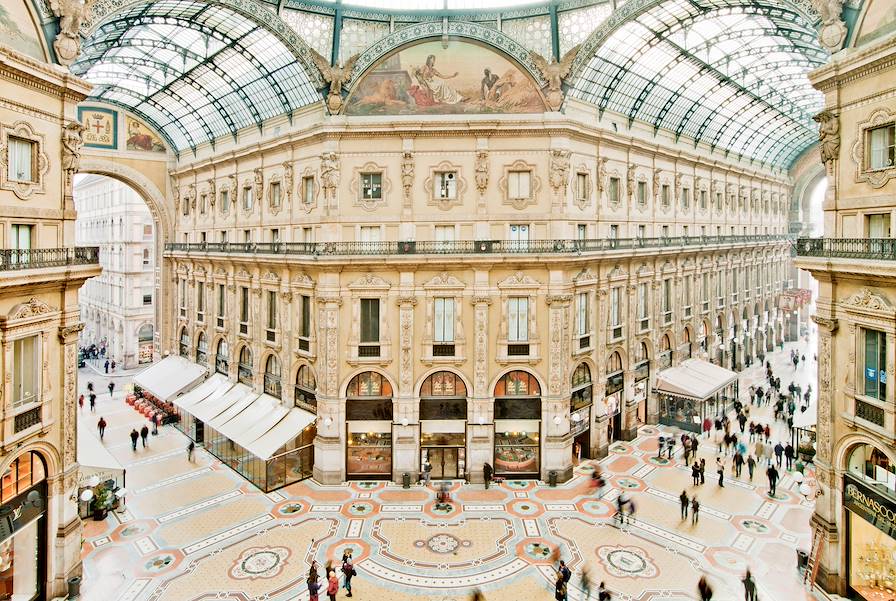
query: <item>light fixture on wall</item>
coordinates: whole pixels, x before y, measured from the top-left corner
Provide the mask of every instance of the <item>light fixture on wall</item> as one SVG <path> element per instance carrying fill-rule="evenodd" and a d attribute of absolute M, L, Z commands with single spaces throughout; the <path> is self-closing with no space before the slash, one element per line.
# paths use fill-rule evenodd
<path fill-rule="evenodd" d="M 477 420 L 478 424 L 480 425 L 484 425 L 485 423 L 485 415 L 481 414 L 479 414 Z"/>
<path fill-rule="evenodd" d="M 560 425 L 561 421 L 561 417 L 559 415 L 555 415 L 553 418 L 553 423 L 556 425 Z"/>
<path fill-rule="evenodd" d="M 323 422 L 325 427 L 329 427 L 333 422 L 332 418 L 328 417 L 324 418 Z"/>
<path fill-rule="evenodd" d="M 409 422 L 408 418 L 407 417 L 403 417 L 401 420 L 401 425 L 403 426 L 407 426 Z"/>
<path fill-rule="evenodd" d="M 578 413 L 574 413 L 571 418 L 571 419 L 574 423 L 578 423 L 582 421 L 582 416 Z"/>

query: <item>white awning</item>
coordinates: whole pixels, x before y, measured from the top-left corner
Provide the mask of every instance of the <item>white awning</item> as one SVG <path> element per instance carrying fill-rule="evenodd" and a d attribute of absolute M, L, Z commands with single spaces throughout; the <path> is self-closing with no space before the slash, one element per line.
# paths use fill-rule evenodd
<path fill-rule="evenodd" d="M 164 401 L 168 401 L 197 384 L 207 373 L 206 368 L 179 356 L 170 355 L 140 373 L 134 377 L 134 383 L 145 389 L 157 398 Z"/>
<path fill-rule="evenodd" d="M 271 458 L 282 447 L 301 434 L 304 429 L 314 423 L 317 416 L 299 408 L 292 408 L 284 417 L 260 437 L 250 444 L 242 446 L 261 459 L 266 460 Z"/>
<path fill-rule="evenodd" d="M 211 396 L 203 401 L 196 404 L 188 411 L 198 419 L 204 422 L 209 422 L 243 398 L 253 394 L 249 387 L 241 383 L 237 383 L 223 394 L 217 397 Z"/>
<path fill-rule="evenodd" d="M 120 463 L 92 433 L 86 432 L 84 428 L 79 428 L 78 437 L 77 459 L 79 464 L 79 487 L 86 487 L 86 481 L 92 476 L 98 476 L 101 482 L 112 478 L 121 487 L 125 487 L 125 470 Z"/>
<path fill-rule="evenodd" d="M 286 408 L 282 407 L 277 399 L 264 394 L 259 396 L 240 412 L 216 429 L 223 435 L 242 446 L 251 443 L 264 431 L 272 426 L 286 414 Z M 254 437 L 249 435 L 250 432 L 257 432 Z"/>
<path fill-rule="evenodd" d="M 693 358 L 684 361 L 678 366 L 666 369 L 658 373 L 655 388 L 655 392 L 669 394 L 673 396 L 698 400 L 704 400 L 709 399 L 729 385 L 737 381 L 737 373 L 700 359 Z"/>
<path fill-rule="evenodd" d="M 243 395 L 236 399 L 226 408 L 208 422 L 213 428 L 220 431 L 221 427 L 232 419 L 257 400 L 259 395 L 247 388 Z"/>
<path fill-rule="evenodd" d="M 188 392 L 176 398 L 173 402 L 180 408 L 189 410 L 194 405 L 216 394 L 222 387 L 221 394 L 233 385 L 223 374 L 216 373 L 200 384 Z"/>

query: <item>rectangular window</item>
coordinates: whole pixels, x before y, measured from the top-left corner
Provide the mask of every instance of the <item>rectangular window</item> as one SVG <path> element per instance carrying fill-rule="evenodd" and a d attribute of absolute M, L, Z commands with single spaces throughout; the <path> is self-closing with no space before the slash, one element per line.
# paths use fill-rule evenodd
<path fill-rule="evenodd" d="M 661 188 L 661 201 L 663 206 L 667 208 L 670 204 L 670 188 L 668 184 L 664 184 Z"/>
<path fill-rule="evenodd" d="M 270 234 L 271 242 L 274 243 L 279 243 L 280 241 L 280 232 L 279 228 L 274 228 L 270 230 Z"/>
<path fill-rule="evenodd" d="M 207 198 L 207 195 L 203 193 L 200 197 L 199 207 L 201 215 L 206 213 Z"/>
<path fill-rule="evenodd" d="M 227 231 L 221 231 L 219 235 L 221 245 L 222 244 L 226 244 L 228 236 L 227 235 Z"/>
<path fill-rule="evenodd" d="M 700 193 L 700 209 L 704 209 L 704 211 L 707 207 L 707 194 L 706 190 L 701 190 Z"/>
<path fill-rule="evenodd" d="M 437 344 L 454 342 L 455 306 L 455 299 L 438 297 L 434 299 L 434 326 L 433 341 Z"/>
<path fill-rule="evenodd" d="M 531 175 L 531 171 L 509 171 L 507 179 L 507 193 L 509 199 L 527 199 L 531 197 L 530 185 Z"/>
<path fill-rule="evenodd" d="M 507 300 L 508 312 L 508 342 L 528 342 L 528 326 L 529 312 L 528 297 L 512 297 Z"/>
<path fill-rule="evenodd" d="M 870 151 L 869 164 L 869 169 L 882 169 L 892 167 L 896 163 L 894 155 L 896 151 L 896 126 L 892 123 L 884 126 L 871 129 L 868 134 Z"/>
<path fill-rule="evenodd" d="M 150 224 L 144 224 L 143 227 L 143 239 L 146 240 L 151 239 L 153 235 L 153 226 Z"/>
<path fill-rule="evenodd" d="M 314 242 L 313 229 L 310 227 L 302 227 L 302 242 L 310 244 Z"/>
<path fill-rule="evenodd" d="M 644 225 L 638 225 L 638 238 L 642 240 L 645 238 L 646 234 L 646 226 Z"/>
<path fill-rule="evenodd" d="M 381 242 L 381 230 L 380 226 L 360 226 L 360 236 L 361 242 L 370 243 Z"/>
<path fill-rule="evenodd" d="M 272 342 L 276 341 L 277 315 L 278 311 L 276 293 L 275 291 L 267 291 L 267 316 L 266 339 Z"/>
<path fill-rule="evenodd" d="M 670 233 L 669 226 L 667 225 L 663 225 L 662 228 L 662 237 L 664 238 L 668 238 Z"/>
<path fill-rule="evenodd" d="M 581 241 L 587 239 L 587 224 L 577 224 L 577 239 Z"/>
<path fill-rule="evenodd" d="M 311 319 L 311 300 L 310 296 L 304 295 L 299 296 L 300 306 L 300 311 L 299 315 L 300 319 L 298 337 L 299 335 L 299 349 L 303 351 L 309 351 L 310 347 Z"/>
<path fill-rule="evenodd" d="M 453 171 L 447 172 L 437 172 L 434 174 L 433 191 L 433 197 L 440 200 L 452 200 L 457 198 L 457 173 Z"/>
<path fill-rule="evenodd" d="M 577 312 L 577 332 L 578 336 L 584 336 L 588 334 L 590 328 L 589 319 L 589 314 L 588 293 L 582 292 L 577 294 L 576 298 L 577 302 L 576 310 Z"/>
<path fill-rule="evenodd" d="M 11 181 L 28 182 L 33 182 L 35 169 L 34 161 L 35 149 L 35 143 L 29 140 L 13 136 L 8 136 L 8 172 L 7 179 Z"/>
<path fill-rule="evenodd" d="M 620 200 L 620 179 L 616 177 L 609 177 L 608 196 L 610 203 L 618 203 Z"/>
<path fill-rule="evenodd" d="M 304 204 L 312 204 L 314 200 L 314 177 L 307 176 L 302 178 L 302 199 Z"/>
<path fill-rule="evenodd" d="M 275 208 L 279 208 L 281 205 L 281 184 L 278 182 L 271 182 L 270 187 L 270 201 L 271 207 Z"/>
<path fill-rule="evenodd" d="M 38 336 L 32 336 L 25 338 L 13 341 L 13 368 L 12 372 L 13 400 L 13 408 L 18 407 L 38 400 L 39 382 L 39 375 L 41 363 L 38 352 Z"/>
<path fill-rule="evenodd" d="M 205 284 L 202 282 L 197 282 L 196 286 L 197 288 L 197 321 L 201 322 L 204 320 L 205 304 Z"/>
<path fill-rule="evenodd" d="M 32 247 L 32 239 L 33 225 L 16 224 L 11 225 L 11 243 L 10 248 L 18 250 L 30 250 Z"/>
<path fill-rule="evenodd" d="M 359 356 L 364 357 L 378 357 L 380 354 L 380 299 L 360 299 L 360 337 Z"/>
<path fill-rule="evenodd" d="M 200 243 L 205 244 L 207 241 L 207 234 L 204 230 L 203 232 L 200 232 Z"/>
<path fill-rule="evenodd" d="M 230 201 L 229 196 L 229 190 L 224 190 L 220 192 L 220 211 L 226 214 L 229 210 Z"/>
<path fill-rule="evenodd" d="M 182 215 L 184 216 L 188 216 L 190 212 L 190 199 L 188 198 L 182 198 L 180 202 L 181 202 L 182 206 Z"/>
<path fill-rule="evenodd" d="M 148 306 L 152 305 L 152 294 L 150 293 L 144 293 L 142 296 L 142 303 L 144 306 Z"/>
<path fill-rule="evenodd" d="M 361 189 L 360 191 L 362 200 L 375 200 L 382 199 L 382 173 L 360 173 Z"/>
<path fill-rule="evenodd" d="M 611 339 L 617 339 L 622 337 L 622 308 L 621 304 L 622 298 L 622 287 L 613 287 L 610 291 L 610 315 Z"/>
<path fill-rule="evenodd" d="M 684 187 L 681 191 L 681 204 L 684 209 L 688 209 L 690 202 L 690 188 Z"/>
<path fill-rule="evenodd" d="M 716 209 L 720 209 L 722 205 L 722 193 L 718 192 L 715 195 L 715 205 Z"/>
<path fill-rule="evenodd" d="M 864 346 L 864 360 L 863 364 L 864 370 L 864 395 L 882 401 L 886 401 L 886 333 L 863 328 Z"/>
<path fill-rule="evenodd" d="M 529 224 L 510 224 L 509 229 L 509 236 L 511 244 L 510 251 L 524 251 L 528 249 L 529 241 Z"/>
<path fill-rule="evenodd" d="M 186 292 L 186 280 L 180 280 L 179 285 L 179 301 L 180 317 L 186 317 L 186 301 L 187 297 Z"/>
<path fill-rule="evenodd" d="M 252 234 L 251 230 L 243 230 L 243 233 L 244 243 L 248 244 L 252 242 Z"/>
<path fill-rule="evenodd" d="M 704 311 L 708 310 L 708 305 L 710 294 L 710 274 L 705 272 L 702 276 L 702 295 L 703 309 Z"/>
<path fill-rule="evenodd" d="M 243 209 L 246 211 L 252 211 L 254 204 L 254 191 L 252 187 L 244 187 L 243 190 Z"/>
<path fill-rule="evenodd" d="M 455 242 L 455 227 L 452 225 L 437 225 L 435 228 L 435 241 L 443 243 Z"/>
<path fill-rule="evenodd" d="M 639 204 L 646 204 L 647 200 L 647 184 L 643 181 L 639 181 L 637 184 L 637 197 Z"/>
<path fill-rule="evenodd" d="M 576 198 L 579 200 L 586 200 L 588 197 L 588 175 L 585 173 L 576 173 Z"/>
<path fill-rule="evenodd" d="M 692 289 L 692 275 L 686 275 L 683 279 L 683 286 L 682 297 L 685 317 L 690 317 L 691 313 L 692 295 L 691 297 Z"/>
<path fill-rule="evenodd" d="M 638 310 L 639 328 L 641 331 L 649 329 L 649 308 L 648 283 L 640 283 L 638 286 Z"/>
<path fill-rule="evenodd" d="M 662 286 L 662 307 L 664 319 L 664 323 L 667 324 L 671 323 L 672 319 L 672 279 L 664 279 Z"/>
<path fill-rule="evenodd" d="M 890 213 L 885 213 L 883 214 L 874 214 L 866 216 L 867 232 L 867 238 L 890 238 Z"/>
<path fill-rule="evenodd" d="M 240 287 L 240 333 L 244 334 L 248 334 L 249 308 L 249 289 L 246 287 Z"/>
<path fill-rule="evenodd" d="M 609 237 L 612 242 L 618 240 L 619 234 L 619 224 L 611 224 L 610 226 Z"/>

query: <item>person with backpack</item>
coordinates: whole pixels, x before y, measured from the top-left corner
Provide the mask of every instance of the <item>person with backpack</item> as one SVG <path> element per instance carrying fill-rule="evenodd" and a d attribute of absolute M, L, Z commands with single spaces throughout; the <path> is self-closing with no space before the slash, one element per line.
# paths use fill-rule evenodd
<path fill-rule="evenodd" d="M 346 558 L 342 565 L 342 570 L 344 577 L 344 582 L 343 586 L 347 592 L 346 597 L 352 597 L 352 579 L 356 574 L 351 559 L 350 553 Z"/>

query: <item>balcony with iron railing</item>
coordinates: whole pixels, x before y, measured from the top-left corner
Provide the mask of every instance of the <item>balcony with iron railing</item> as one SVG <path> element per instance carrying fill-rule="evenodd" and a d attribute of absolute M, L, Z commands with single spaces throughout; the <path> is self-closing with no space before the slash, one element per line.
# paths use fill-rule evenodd
<path fill-rule="evenodd" d="M 99 265 L 99 247 L 67 247 L 63 248 L 6 249 L 0 249 L 0 271 L 5 272 L 12 271 L 84 265 Z"/>
<path fill-rule="evenodd" d="M 755 245 L 759 243 L 775 243 L 790 240 L 789 235 L 775 235 L 715 236 L 681 236 L 648 238 L 602 239 L 482 240 L 440 241 L 318 242 L 216 243 L 212 242 L 194 243 L 170 243 L 165 246 L 166 253 L 209 253 L 304 256 L 318 258 L 349 256 L 427 255 L 492 255 L 496 254 L 525 255 L 548 255 L 571 256 L 657 249 L 680 250 L 710 246 L 735 245 Z"/>
<path fill-rule="evenodd" d="M 836 258 L 892 261 L 896 259 L 896 239 L 888 238 L 799 238 L 795 244 L 795 255 L 800 257 Z"/>

